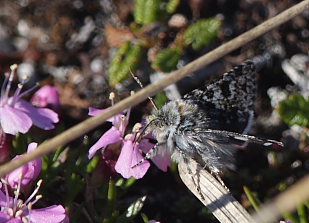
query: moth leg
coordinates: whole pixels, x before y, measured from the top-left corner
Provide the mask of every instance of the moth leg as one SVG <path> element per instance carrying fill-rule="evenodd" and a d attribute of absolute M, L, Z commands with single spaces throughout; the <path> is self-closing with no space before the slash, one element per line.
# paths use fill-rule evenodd
<path fill-rule="evenodd" d="M 229 188 L 226 186 L 224 182 L 221 178 L 219 173 L 222 172 L 216 168 L 217 167 L 210 166 L 212 167 L 209 167 L 211 173 L 224 188 L 229 192 L 230 192 Z M 203 167 L 205 168 L 208 166 L 206 165 Z"/>
<path fill-rule="evenodd" d="M 139 165 L 145 161 L 150 159 L 155 156 L 160 146 L 164 145 L 167 143 L 165 142 L 162 142 L 155 144 L 155 146 L 147 152 L 143 158 L 137 163 L 130 168 L 133 168 Z"/>

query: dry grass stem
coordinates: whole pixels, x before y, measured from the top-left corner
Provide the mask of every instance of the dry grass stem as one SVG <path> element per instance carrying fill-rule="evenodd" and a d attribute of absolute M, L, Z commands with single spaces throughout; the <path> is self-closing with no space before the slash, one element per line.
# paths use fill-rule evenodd
<path fill-rule="evenodd" d="M 208 172 L 195 162 L 194 160 L 190 159 L 188 164 L 182 163 L 178 164 L 179 173 L 182 180 L 185 184 L 198 199 L 206 206 L 221 223 L 248 223 L 253 221 L 250 215 L 235 198 L 231 195 L 229 191 Z M 194 173 L 192 174 L 188 173 L 188 167 Z M 200 192 L 198 191 L 198 187 L 200 188 Z"/>

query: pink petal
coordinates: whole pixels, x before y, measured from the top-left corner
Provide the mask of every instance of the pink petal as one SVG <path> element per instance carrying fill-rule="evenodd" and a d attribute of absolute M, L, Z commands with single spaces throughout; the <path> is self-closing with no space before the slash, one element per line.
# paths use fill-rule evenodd
<path fill-rule="evenodd" d="M 132 167 L 136 164 L 143 158 L 142 154 L 139 152 L 138 143 L 135 143 L 134 149 L 133 146 L 133 142 L 130 140 L 126 140 L 122 148 L 121 152 L 119 156 L 116 164 L 115 167 L 116 172 L 120 173 L 124 178 L 128 178 L 133 177 L 137 179 L 139 179 L 143 177 L 146 173 L 149 167 L 150 167 L 150 163 L 148 161 L 144 161 L 144 162 L 135 167 Z"/>
<path fill-rule="evenodd" d="M 49 104 L 53 109 L 57 110 L 56 111 L 60 109 L 60 105 L 59 94 L 56 88 L 56 87 L 51 86 L 49 85 L 45 85 L 37 91 L 35 93 L 31 99 L 31 103 L 36 106 L 39 107 L 47 107 Z"/>
<path fill-rule="evenodd" d="M 41 171 L 42 167 L 42 158 L 40 157 L 36 159 L 29 162 L 28 165 L 28 170 L 23 176 L 22 184 L 26 184 L 25 186 L 29 184 L 32 181 L 36 179 L 39 175 Z M 37 145 L 38 144 L 33 142 L 28 145 L 28 148 L 27 153 L 32 152 L 36 149 Z M 23 181 L 27 181 L 25 180 L 29 181 L 28 183 Z"/>
<path fill-rule="evenodd" d="M 171 165 L 171 156 L 167 149 L 165 148 L 159 148 L 155 156 L 151 158 L 151 159 L 155 164 L 158 168 L 165 172 L 167 171 L 167 170 Z"/>
<path fill-rule="evenodd" d="M 161 146 L 162 147 L 157 148 L 157 151 L 155 156 L 151 158 L 151 159 L 158 168 L 165 172 L 167 171 L 168 167 L 172 166 L 171 165 L 171 156 L 167 149 Z M 149 142 L 149 139 L 143 139 L 140 143 L 140 148 L 141 148 L 143 152 L 147 153 L 148 152 L 153 148 L 155 144 Z"/>
<path fill-rule="evenodd" d="M 34 142 L 33 142 L 29 144 L 27 149 L 27 153 L 33 152 L 37 147 L 38 144 Z"/>
<path fill-rule="evenodd" d="M 0 212 L 0 223 L 5 223 L 9 222 L 10 216 L 7 214 L 3 212 Z M 20 222 L 22 223 L 21 220 Z"/>
<path fill-rule="evenodd" d="M 40 158 L 33 160 L 22 166 L 14 170 L 8 174 L 7 174 L 6 178 L 10 186 L 13 187 L 17 186 L 20 180 L 20 176 L 22 176 L 21 182 L 21 186 L 22 188 L 27 186 L 34 180 L 38 177 L 42 168 L 42 160 L 43 159 Z M 37 143 L 30 143 L 28 147 L 28 153 L 33 151 L 37 146 Z M 15 156 L 14 160 L 19 158 L 21 156 Z"/>
<path fill-rule="evenodd" d="M 88 115 L 92 116 L 96 116 L 102 113 L 108 109 L 98 109 L 91 107 L 89 107 L 89 110 Z M 121 114 L 117 114 L 112 117 L 106 120 L 109 122 L 112 122 L 114 125 L 115 120 L 120 120 L 120 117 L 123 115 Z"/>
<path fill-rule="evenodd" d="M 60 223 L 64 221 L 66 217 L 65 210 L 61 205 L 52 205 L 54 206 L 47 207 L 45 208 L 32 210 L 29 212 L 27 217 L 29 217 L 33 223 Z"/>
<path fill-rule="evenodd" d="M 45 130 L 53 129 L 54 127 L 53 123 L 57 123 L 59 121 L 58 114 L 56 113 L 50 109 L 46 108 L 36 108 L 29 103 L 21 99 L 15 104 L 16 109 L 17 108 L 18 108 L 26 113 L 32 120 L 34 125 Z"/>
<path fill-rule="evenodd" d="M 6 196 L 0 189 L 0 205 L 1 207 L 6 206 Z"/>
<path fill-rule="evenodd" d="M 93 157 L 95 155 L 96 151 L 110 144 L 112 144 L 118 142 L 122 140 L 122 133 L 117 129 L 113 126 L 110 129 L 102 135 L 100 139 L 89 149 L 88 157 L 89 159 Z"/>
<path fill-rule="evenodd" d="M 88 115 L 92 116 L 96 116 L 104 112 L 106 109 L 98 109 L 91 107 L 89 107 Z"/>
<path fill-rule="evenodd" d="M 26 177 L 25 179 L 24 176 L 28 171 L 29 170 L 28 167 L 29 167 L 28 164 L 26 164 L 14 170 L 6 175 L 6 179 L 11 187 L 13 187 L 17 186 L 20 180 L 20 175 L 22 175 L 23 176 L 22 181 L 22 186 L 26 185 L 30 182 L 29 181 Z M 15 160 L 19 158 L 21 156 L 17 156 L 12 160 Z"/>
<path fill-rule="evenodd" d="M 1 126 L 4 132 L 8 134 L 16 135 L 18 132 L 23 133 L 29 132 L 28 131 L 32 125 L 32 121 L 30 117 L 24 112 L 6 105 L 3 106 L 5 107 L 0 107 L 0 118 Z"/>
<path fill-rule="evenodd" d="M 4 221 L 7 223 L 23 223 L 21 219 L 13 218 L 15 219 L 8 220 L 10 221 Z"/>

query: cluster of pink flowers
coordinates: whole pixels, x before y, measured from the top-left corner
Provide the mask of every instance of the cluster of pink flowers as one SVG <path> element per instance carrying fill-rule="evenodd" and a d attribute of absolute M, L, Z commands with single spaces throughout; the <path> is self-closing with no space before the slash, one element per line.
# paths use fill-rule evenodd
<path fill-rule="evenodd" d="M 26 133 L 34 125 L 45 130 L 49 130 L 55 128 L 54 124 L 59 121 L 57 113 L 50 109 L 45 107 L 49 106 L 59 112 L 59 95 L 56 89 L 50 86 L 45 86 L 35 93 L 32 99 L 32 104 L 21 98 L 38 87 L 36 86 L 26 91 L 22 92 L 23 87 L 28 78 L 24 77 L 21 83 L 19 83 L 15 92 L 11 95 L 11 88 L 17 65 L 12 65 L 10 74 L 6 74 L 4 82 L 1 87 L 0 108 L 0 153 L 1 151 L 0 161 L 2 162 L 9 156 L 9 147 L 8 138 L 11 138 L 6 134 L 13 135 L 20 133 Z M 28 191 L 32 188 L 33 183 L 39 175 L 42 168 L 42 159 L 38 158 L 7 174 L 1 181 L 0 186 L 0 223 L 21 223 L 25 222 L 34 223 L 68 223 L 69 221 L 64 208 L 60 205 L 53 205 L 45 208 L 37 209 L 32 209 L 33 205 L 43 196 L 37 194 L 42 181 L 38 181 L 37 186 L 28 198 L 24 201 L 20 199 L 20 195 L 25 196 L 24 191 Z M 38 143 L 30 143 L 27 152 L 33 152 L 36 148 Z M 23 155 L 15 157 L 13 160 L 18 159 Z"/>
<path fill-rule="evenodd" d="M 2 154 L 9 151 L 3 149 L 8 147 L 6 134 L 13 135 L 20 133 L 26 133 L 33 125 L 45 130 L 49 130 L 55 128 L 54 124 L 59 121 L 58 115 L 55 111 L 60 112 L 59 94 L 53 86 L 45 86 L 35 93 L 30 103 L 21 98 L 37 87 L 37 85 L 26 91 L 22 92 L 23 87 L 28 78 L 24 77 L 21 83 L 19 83 L 15 92 L 11 95 L 11 88 L 17 65 L 12 65 L 10 74 L 6 74 L 4 82 L 1 89 L 0 106 L 0 147 Z M 29 191 L 29 188 L 33 186 L 33 183 L 39 175 L 42 168 L 42 159 L 38 158 L 7 174 L 0 184 L 0 223 L 5 222 L 9 223 L 26 222 L 37 223 L 41 222 L 52 223 L 61 223 L 68 222 L 68 218 L 65 213 L 65 209 L 60 205 L 54 205 L 46 208 L 38 209 L 31 208 L 41 197 L 38 193 L 41 181 L 38 182 L 36 188 L 30 196 L 24 201 L 19 198 L 23 191 Z M 150 161 L 143 159 L 143 153 L 146 153 L 153 148 L 155 144 L 151 142 L 152 135 L 142 136 L 140 132 L 142 125 L 137 123 L 130 134 L 126 133 L 130 115 L 130 108 L 125 113 L 116 115 L 108 120 L 113 126 L 90 148 L 88 158 L 92 158 L 98 150 L 103 149 L 103 159 L 107 157 L 104 154 L 104 149 L 110 145 L 121 145 L 121 151 L 113 168 L 125 178 L 133 177 L 137 179 L 142 178 L 146 173 L 150 166 Z M 170 164 L 170 156 L 167 154 L 159 154 L 151 160 L 162 170 L 166 172 Z M 104 109 L 89 108 L 89 115 L 94 116 L 104 112 Z M 28 145 L 28 152 L 34 151 L 37 146 L 36 142 Z M 22 155 L 14 157 L 18 160 Z"/>
<path fill-rule="evenodd" d="M 37 186 L 28 198 L 24 201 L 19 198 L 21 193 L 27 188 L 29 188 L 38 176 L 41 170 L 42 166 L 42 162 L 41 157 L 28 163 L 6 175 L 2 181 L 0 193 L 0 223 L 22 223 L 26 222 L 33 223 L 68 223 L 69 221 L 66 215 L 65 210 L 62 205 L 53 205 L 45 208 L 37 209 L 32 209 L 33 205 L 43 196 L 37 194 L 42 181 L 38 181 Z M 38 143 L 30 143 L 27 152 L 31 152 L 36 149 Z M 13 196 L 10 195 L 10 191 L 13 191 Z M 16 156 L 14 159 L 20 158 L 20 156 Z"/>

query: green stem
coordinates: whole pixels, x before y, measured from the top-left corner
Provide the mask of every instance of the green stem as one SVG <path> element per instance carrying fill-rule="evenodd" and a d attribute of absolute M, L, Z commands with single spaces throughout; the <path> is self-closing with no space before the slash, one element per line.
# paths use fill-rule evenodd
<path fill-rule="evenodd" d="M 244 186 L 243 188 L 246 195 L 250 203 L 253 207 L 256 210 L 254 211 L 258 211 L 259 209 L 260 203 L 257 199 L 256 197 L 252 192 L 247 186 Z"/>
<path fill-rule="evenodd" d="M 109 185 L 107 197 L 107 204 L 105 212 L 105 217 L 103 221 L 103 223 L 109 223 L 113 222 L 113 214 L 116 198 L 116 188 L 115 181 L 112 179 L 109 180 Z"/>
<path fill-rule="evenodd" d="M 306 216 L 306 213 L 304 204 L 300 204 L 299 206 L 298 204 L 297 211 L 300 221 L 300 223 L 308 223 Z"/>

